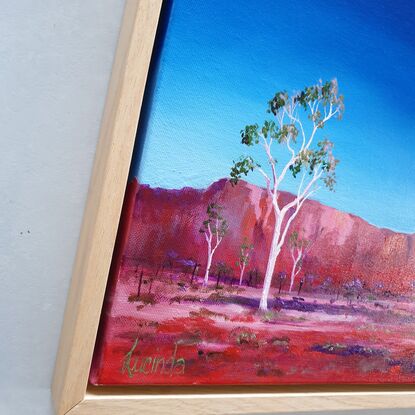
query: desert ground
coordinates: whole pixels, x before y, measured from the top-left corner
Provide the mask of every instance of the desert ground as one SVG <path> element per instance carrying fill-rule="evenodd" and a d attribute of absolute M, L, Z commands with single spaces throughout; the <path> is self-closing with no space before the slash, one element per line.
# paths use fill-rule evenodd
<path fill-rule="evenodd" d="M 112 313 L 108 318 L 107 336 L 102 349 L 103 364 L 99 378 L 101 384 L 276 384 L 343 383 L 412 383 L 415 378 L 415 305 L 410 298 L 381 298 L 363 294 L 357 298 L 344 297 L 339 293 L 324 293 L 311 290 L 302 292 L 300 296 L 273 288 L 268 311 L 258 311 L 261 287 L 240 286 L 225 279 L 218 284 L 216 278 L 212 277 L 207 287 L 203 286 L 201 277 L 194 277 L 192 283 L 189 273 L 163 272 L 156 277 L 148 270 L 144 269 L 138 298 L 139 273 L 132 267 L 122 269 L 113 301 Z"/>

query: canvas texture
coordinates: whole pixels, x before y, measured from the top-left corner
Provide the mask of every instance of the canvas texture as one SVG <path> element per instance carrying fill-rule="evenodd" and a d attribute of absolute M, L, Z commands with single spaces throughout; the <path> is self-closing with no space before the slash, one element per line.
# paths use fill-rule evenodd
<path fill-rule="evenodd" d="M 414 33 L 409 2 L 387 3 L 381 8 L 374 2 L 271 1 L 239 2 L 177 0 L 166 3 L 147 89 L 106 295 L 90 377 L 93 385 L 322 384 L 388 384 L 411 383 L 415 380 L 415 201 L 414 124 L 412 112 L 414 89 L 407 76 L 414 73 Z"/>

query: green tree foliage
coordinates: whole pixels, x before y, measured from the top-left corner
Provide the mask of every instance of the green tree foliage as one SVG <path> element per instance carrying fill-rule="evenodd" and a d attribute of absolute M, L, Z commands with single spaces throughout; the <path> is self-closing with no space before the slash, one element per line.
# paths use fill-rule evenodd
<path fill-rule="evenodd" d="M 207 208 L 207 218 L 203 222 L 201 227 L 199 230 L 200 233 L 207 234 L 209 235 L 210 233 L 218 238 L 223 238 L 226 234 L 228 230 L 228 224 L 226 219 L 222 216 L 223 206 L 216 203 L 210 203 Z"/>
<path fill-rule="evenodd" d="M 266 140 L 271 144 L 275 142 L 279 144 L 289 144 L 288 150 L 295 153 L 288 168 L 295 179 L 299 173 L 306 171 L 311 176 L 318 167 L 324 172 L 322 179 L 328 189 L 333 190 L 336 182 L 335 171 L 338 161 L 333 155 L 333 143 L 327 138 L 317 142 L 315 147 L 311 147 L 312 141 L 317 131 L 323 129 L 330 118 L 334 117 L 341 119 L 344 109 L 343 96 L 338 94 L 337 80 L 333 80 L 311 86 L 291 96 L 285 91 L 279 91 L 268 103 L 267 112 L 276 116 L 279 122 L 272 120 L 265 120 L 262 126 L 256 124 L 248 125 L 240 132 L 241 138 L 241 143 L 249 147 L 259 144 Z M 231 184 L 236 185 L 241 178 L 251 172 L 262 167 L 249 155 L 236 160 L 231 168 Z M 302 122 L 300 118 L 300 108 L 312 123 L 313 129 L 311 140 L 307 140 Z M 302 145 L 296 150 L 294 146 L 298 143 L 299 136 L 303 138 Z M 285 118 L 288 122 L 282 122 Z M 273 159 L 276 165 L 277 160 Z"/>

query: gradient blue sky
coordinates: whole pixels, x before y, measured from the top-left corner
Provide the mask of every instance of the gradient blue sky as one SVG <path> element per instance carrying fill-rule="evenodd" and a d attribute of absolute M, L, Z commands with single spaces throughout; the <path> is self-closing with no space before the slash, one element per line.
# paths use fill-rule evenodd
<path fill-rule="evenodd" d="M 247 124 L 264 121 L 268 116 L 265 112 L 267 102 L 278 89 L 298 90 L 321 79 L 337 78 L 341 92 L 345 97 L 346 112 L 342 121 L 330 121 L 323 133 L 335 143 L 335 155 L 341 161 L 338 167 L 336 193 L 322 190 L 314 197 L 323 203 L 360 216 L 375 225 L 405 232 L 415 232 L 415 124 L 413 115 L 415 91 L 415 18 L 412 1 L 295 1 L 263 0 L 259 1 L 187 0 L 174 0 L 158 70 L 142 152 L 136 158 L 132 173 L 143 183 L 166 188 L 205 187 L 217 179 L 228 176 L 232 161 L 248 151 L 240 142 L 239 130 Z M 262 177 L 254 172 L 248 180 L 259 185 L 264 186 Z M 295 190 L 295 181 L 289 180 L 283 186 L 285 190 Z M 261 160 L 261 148 L 252 154 Z"/>

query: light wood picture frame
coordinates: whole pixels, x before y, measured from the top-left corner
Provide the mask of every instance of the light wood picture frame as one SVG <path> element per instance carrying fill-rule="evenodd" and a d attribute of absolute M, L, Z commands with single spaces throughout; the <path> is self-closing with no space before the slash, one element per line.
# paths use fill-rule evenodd
<path fill-rule="evenodd" d="M 183 387 L 88 387 L 88 379 L 106 286 L 135 139 L 137 126 L 163 0 L 127 0 L 126 5 L 96 153 L 94 165 L 64 318 L 52 387 L 53 400 L 57 415 L 121 414 L 217 414 L 270 413 L 356 409 L 415 408 L 415 389 L 413 385 L 379 386 L 305 386 Z"/>

